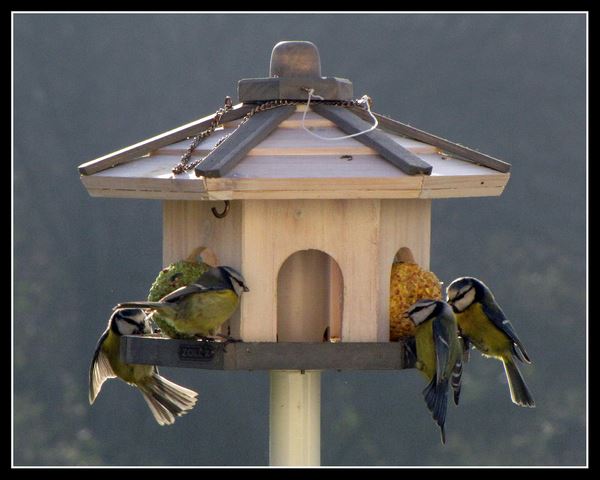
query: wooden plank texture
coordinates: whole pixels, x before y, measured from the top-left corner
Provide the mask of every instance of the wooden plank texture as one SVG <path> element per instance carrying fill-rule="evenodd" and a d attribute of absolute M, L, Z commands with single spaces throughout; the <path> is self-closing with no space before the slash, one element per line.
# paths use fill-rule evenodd
<path fill-rule="evenodd" d="M 380 114 L 374 113 L 379 122 L 379 126 L 383 129 L 421 141 L 437 147 L 444 151 L 458 155 L 464 160 L 479 164 L 503 173 L 509 172 L 511 165 L 498 159 L 463 146 L 405 124 Z M 353 107 L 352 111 L 365 120 L 371 120 L 368 112 L 358 107 Z"/>
<path fill-rule="evenodd" d="M 469 183 L 464 185 L 449 185 L 442 187 L 437 185 L 433 188 L 414 189 L 406 189 L 400 184 L 397 189 L 365 189 L 358 187 L 341 187 L 342 189 L 333 188 L 324 180 L 321 189 L 297 190 L 274 190 L 270 189 L 260 190 L 243 190 L 229 189 L 204 192 L 198 192 L 182 190 L 174 191 L 168 191 L 161 189 L 122 189 L 109 187 L 103 188 L 86 187 L 91 197 L 118 198 L 158 199 L 167 200 L 248 200 L 259 199 L 278 200 L 301 199 L 381 199 L 438 198 L 483 197 L 502 195 L 505 185 L 494 185 L 487 182 L 480 186 L 473 186 L 470 178 Z"/>
<path fill-rule="evenodd" d="M 196 178 L 193 171 L 173 177 L 170 170 L 173 165 L 173 156 L 149 156 L 92 175 L 80 177 L 91 196 L 176 199 L 222 199 L 343 198 L 406 198 L 424 196 L 435 198 L 500 195 L 511 174 L 497 172 L 485 167 L 447 157 L 432 154 L 423 156 L 433 167 L 432 175 L 428 176 L 414 176 L 406 175 L 378 156 L 354 156 L 351 161 L 335 156 L 323 156 L 247 157 L 225 177 L 209 179 Z"/>
<path fill-rule="evenodd" d="M 280 270 L 286 259 L 296 252 L 303 250 L 314 249 L 327 253 L 337 262 L 343 275 L 342 342 L 362 342 L 377 341 L 377 267 L 377 242 L 379 215 L 379 200 L 314 200 L 278 201 L 256 200 L 244 202 L 244 213 L 242 221 L 242 270 L 251 290 L 244 297 L 242 304 L 242 316 L 243 320 L 241 336 L 245 341 L 275 341 L 277 330 L 277 280 Z M 260 291 L 252 289 L 252 284 L 260 284 Z"/>
<path fill-rule="evenodd" d="M 250 342 L 230 343 L 224 347 L 222 343 L 187 340 L 180 340 L 143 336 L 123 336 L 121 342 L 121 357 L 126 363 L 145 364 L 172 367 L 194 368 L 220 370 L 395 370 L 414 368 L 414 360 L 402 342 L 349 342 L 345 343 L 315 342 Z"/>
<path fill-rule="evenodd" d="M 385 134 L 376 130 L 365 133 L 353 138 L 374 149 L 385 159 L 407 174 L 412 175 L 423 174 L 428 175 L 431 173 L 432 167 L 420 158 L 397 143 L 392 140 Z M 347 134 L 354 134 L 365 130 L 369 128 L 370 124 L 364 121 L 351 111 L 344 107 L 321 104 L 315 104 L 310 106 L 315 112 L 332 121 L 343 131 Z"/>
<path fill-rule="evenodd" d="M 295 105 L 286 105 L 257 113 L 242 124 L 202 161 L 195 169 L 196 176 L 213 177 L 220 177 L 224 175 L 237 165 L 250 150 L 268 136 L 278 125 L 295 111 Z"/>
<path fill-rule="evenodd" d="M 361 143 L 354 138 L 349 138 L 333 141 L 324 140 L 314 136 L 301 128 L 301 120 L 295 120 L 297 126 L 284 128 L 284 124 L 292 121 L 286 120 L 279 125 L 269 136 L 248 152 L 245 156 L 284 156 L 331 155 L 370 155 L 379 157 L 377 151 Z M 410 152 L 418 155 L 438 153 L 439 148 L 405 137 L 384 133 L 388 137 Z M 217 129 L 213 135 L 201 141 L 192 154 L 193 157 L 205 156 L 212 150 L 215 145 L 235 130 L 231 128 Z M 172 161 L 177 164 L 181 155 L 186 152 L 192 140 L 187 139 L 161 148 L 152 152 L 151 156 L 171 155 L 175 157 Z M 331 138 L 344 136 L 344 132 L 327 120 L 321 119 L 329 125 L 322 125 L 319 121 L 313 120 L 311 125 L 307 122 L 306 128 L 326 138 Z"/>
<path fill-rule="evenodd" d="M 328 187 L 324 183 L 321 188 L 313 190 L 248 190 L 250 191 L 236 190 L 212 191 L 208 193 L 208 199 L 215 200 L 235 199 L 252 200 L 273 200 L 314 199 L 323 200 L 328 199 L 339 200 L 348 199 L 372 199 L 395 198 L 419 198 L 420 194 L 420 190 L 403 190 L 399 189 L 393 190 L 367 190 L 350 188 L 341 190 L 335 189 L 324 190 Z M 482 191 L 478 196 L 485 196 Z M 499 193 L 493 193 L 490 195 L 499 195 Z"/>
<path fill-rule="evenodd" d="M 338 154 L 336 155 L 314 155 L 280 156 L 273 155 L 263 156 L 247 156 L 230 172 L 224 178 L 252 178 L 256 179 L 293 178 L 299 179 L 318 178 L 346 178 L 365 179 L 364 187 L 369 188 L 369 178 L 396 178 L 413 179 L 405 174 L 377 155 L 346 154 L 347 156 Z"/>
<path fill-rule="evenodd" d="M 213 114 L 187 124 L 109 154 L 83 164 L 78 167 L 81 175 L 90 175 L 106 169 L 135 159 L 150 152 L 159 148 L 198 134 L 209 127 L 215 115 Z M 253 105 L 248 105 L 238 104 L 224 114 L 221 119 L 222 123 L 232 121 L 241 118 L 253 108 Z"/>

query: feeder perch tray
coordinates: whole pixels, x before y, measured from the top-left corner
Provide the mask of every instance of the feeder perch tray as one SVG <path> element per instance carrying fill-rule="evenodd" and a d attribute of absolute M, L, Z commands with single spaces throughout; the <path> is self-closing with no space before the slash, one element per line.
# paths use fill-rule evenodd
<path fill-rule="evenodd" d="M 160 366 L 223 370 L 397 370 L 415 367 L 414 341 L 398 342 L 240 342 L 229 343 L 210 341 L 169 339 L 163 337 L 123 336 L 121 340 L 121 357 L 124 362 L 134 364 L 148 364 Z M 407 348 L 409 342 L 413 344 Z"/>

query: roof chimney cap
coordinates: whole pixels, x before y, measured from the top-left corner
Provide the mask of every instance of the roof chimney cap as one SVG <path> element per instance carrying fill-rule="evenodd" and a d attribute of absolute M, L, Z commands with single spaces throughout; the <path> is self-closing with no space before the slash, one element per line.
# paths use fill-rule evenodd
<path fill-rule="evenodd" d="M 240 102 L 251 103 L 277 100 L 308 101 L 309 91 L 313 91 L 314 96 L 320 99 L 330 101 L 351 101 L 353 97 L 353 87 L 351 81 L 343 78 L 321 76 L 320 56 L 316 45 L 308 41 L 281 41 L 274 46 L 271 53 L 270 66 L 270 76 L 265 78 L 242 79 L 238 81 L 238 97 Z"/>
<path fill-rule="evenodd" d="M 321 67 L 319 51 L 314 43 L 307 41 L 281 41 L 274 46 L 271 54 L 270 67 L 270 77 L 321 77 Z"/>

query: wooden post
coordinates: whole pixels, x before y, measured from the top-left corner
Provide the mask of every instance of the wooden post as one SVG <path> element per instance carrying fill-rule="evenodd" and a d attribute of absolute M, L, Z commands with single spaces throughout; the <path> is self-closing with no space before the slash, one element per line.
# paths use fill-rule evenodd
<path fill-rule="evenodd" d="M 270 466 L 320 466 L 320 405 L 321 371 L 287 371 L 277 370 L 270 372 L 271 389 L 270 394 Z"/>
<path fill-rule="evenodd" d="M 321 371 L 276 370 L 270 372 L 270 464 L 274 466 L 309 466 L 320 465 L 320 405 Z M 322 341 L 330 310 L 329 285 L 329 258 L 325 253 L 315 250 L 302 250 L 291 255 L 282 265 L 277 276 L 277 337 L 279 341 L 304 342 Z"/>

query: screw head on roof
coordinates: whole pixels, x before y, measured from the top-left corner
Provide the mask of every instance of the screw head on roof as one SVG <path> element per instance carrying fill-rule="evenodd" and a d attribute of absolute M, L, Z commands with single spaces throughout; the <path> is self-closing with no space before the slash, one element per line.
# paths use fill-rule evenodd
<path fill-rule="evenodd" d="M 276 44 L 272 51 L 270 65 L 270 77 L 321 77 L 321 68 L 319 52 L 315 44 L 307 41 L 283 41 Z"/>

